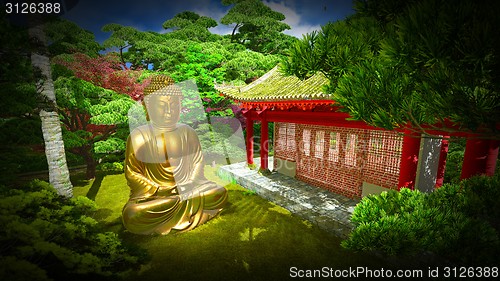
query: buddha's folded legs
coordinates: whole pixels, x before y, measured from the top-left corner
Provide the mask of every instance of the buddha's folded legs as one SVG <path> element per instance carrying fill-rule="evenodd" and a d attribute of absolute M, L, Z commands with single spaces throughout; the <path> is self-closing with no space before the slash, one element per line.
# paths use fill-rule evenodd
<path fill-rule="evenodd" d="M 203 210 L 210 210 L 221 209 L 225 204 L 227 200 L 227 190 L 223 187 L 219 186 L 212 182 L 209 181 L 199 187 L 200 195 L 204 199 L 204 204 Z"/>
<path fill-rule="evenodd" d="M 165 234 L 169 233 L 172 229 L 179 231 L 185 231 L 190 230 L 216 216 L 222 209 L 227 200 L 227 192 L 225 188 L 216 185 L 215 183 L 207 181 L 198 186 L 197 191 L 195 196 L 186 200 L 180 200 L 180 195 L 162 196 L 151 197 L 147 200 L 132 200 L 127 203 L 123 210 L 123 221 L 126 228 L 133 233 L 142 234 L 149 234 L 154 233 Z"/>
<path fill-rule="evenodd" d="M 227 200 L 227 190 L 223 187 L 214 184 L 206 187 L 203 191 L 204 208 L 203 209 L 202 215 L 198 224 L 202 224 L 218 215 L 221 211 Z"/>
<path fill-rule="evenodd" d="M 147 201 L 130 201 L 125 205 L 122 213 L 124 226 L 131 232 L 139 234 L 150 234 L 157 231 L 154 230 L 160 226 L 174 227 L 176 223 L 173 219 L 175 215 L 179 212 L 180 203 L 179 196 L 171 196 L 167 197 L 154 197 Z"/>

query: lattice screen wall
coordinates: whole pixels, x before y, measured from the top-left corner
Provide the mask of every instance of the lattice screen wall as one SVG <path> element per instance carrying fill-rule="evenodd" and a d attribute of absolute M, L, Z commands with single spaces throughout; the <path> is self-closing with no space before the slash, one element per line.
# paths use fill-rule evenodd
<path fill-rule="evenodd" d="M 292 123 L 280 123 L 276 122 L 274 130 L 275 135 L 274 138 L 275 141 L 274 146 L 274 157 L 291 161 L 296 161 L 296 144 L 295 140 L 296 136 L 295 127 L 296 129 L 296 124 Z"/>
<path fill-rule="evenodd" d="M 366 182 L 389 188 L 397 188 L 402 141 L 402 137 L 395 132 L 385 131 L 377 131 L 337 127 L 283 123 L 275 123 L 275 157 L 297 162 L 296 178 L 306 182 L 349 197 L 361 197 L 362 183 Z"/>
<path fill-rule="evenodd" d="M 396 132 L 388 131 L 369 131 L 368 152 L 367 159 L 363 171 L 363 175 L 366 182 L 389 188 L 396 189 L 398 182 L 402 143 L 402 136 Z"/>

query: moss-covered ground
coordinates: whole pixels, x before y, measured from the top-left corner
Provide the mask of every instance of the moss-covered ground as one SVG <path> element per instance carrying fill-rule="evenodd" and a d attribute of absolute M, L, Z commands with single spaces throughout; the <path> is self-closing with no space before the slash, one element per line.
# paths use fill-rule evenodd
<path fill-rule="evenodd" d="M 228 204 L 219 216 L 189 232 L 162 236 L 144 236 L 131 234 L 124 229 L 121 220 L 121 209 L 128 199 L 129 189 L 123 174 L 101 176 L 92 181 L 75 180 L 74 196 L 83 195 L 95 200 L 100 209 L 96 214 L 96 218 L 102 222 L 107 230 L 117 232 L 125 242 L 147 250 L 150 259 L 141 269 L 130 276 L 129 280 L 281 280 L 289 278 L 291 266 L 301 269 L 321 269 L 326 266 L 335 269 L 346 269 L 350 267 L 365 266 L 372 268 L 383 268 L 383 261 L 373 256 L 357 254 L 341 248 L 340 239 L 324 231 L 284 209 L 234 184 L 225 185 L 229 192 Z M 207 166 L 205 173 L 210 180 L 223 184 L 216 176 L 213 168 Z"/>

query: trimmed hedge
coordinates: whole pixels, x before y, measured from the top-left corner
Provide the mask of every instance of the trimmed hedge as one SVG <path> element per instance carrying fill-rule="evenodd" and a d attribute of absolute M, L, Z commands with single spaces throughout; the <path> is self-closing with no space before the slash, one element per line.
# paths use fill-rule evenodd
<path fill-rule="evenodd" d="M 97 172 L 105 174 L 116 174 L 123 173 L 124 171 L 124 166 L 123 162 L 114 162 L 112 163 L 106 162 L 97 165 L 96 170 Z"/>

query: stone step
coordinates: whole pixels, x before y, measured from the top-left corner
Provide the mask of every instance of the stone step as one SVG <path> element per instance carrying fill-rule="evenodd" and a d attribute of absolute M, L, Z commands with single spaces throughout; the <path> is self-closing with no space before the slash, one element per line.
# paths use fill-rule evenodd
<path fill-rule="evenodd" d="M 219 174 L 226 179 L 232 180 L 245 188 L 253 191 L 260 196 L 274 203 L 307 220 L 328 232 L 343 238 L 348 236 L 353 227 L 350 221 L 351 216 L 357 201 L 308 184 L 287 176 L 274 172 L 269 175 L 263 175 L 258 173 L 258 167 L 254 170 L 249 169 L 246 163 L 242 162 L 220 167 Z M 254 163 L 260 163 L 259 159 L 255 159 Z M 272 167 L 272 163 L 268 166 Z"/>

